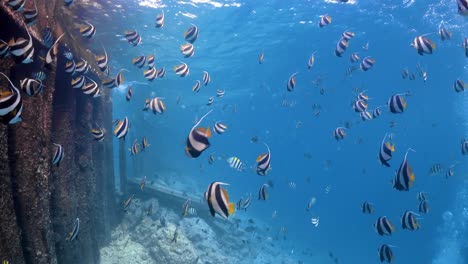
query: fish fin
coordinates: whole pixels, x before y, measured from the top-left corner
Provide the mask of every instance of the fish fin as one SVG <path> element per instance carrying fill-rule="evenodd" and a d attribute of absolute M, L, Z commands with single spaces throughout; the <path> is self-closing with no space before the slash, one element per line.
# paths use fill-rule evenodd
<path fill-rule="evenodd" d="M 234 203 L 230 203 L 229 206 L 228 212 L 229 210 L 229 215 L 232 215 L 234 213 L 235 209 L 235 204 Z"/>
<path fill-rule="evenodd" d="M 11 95 L 14 93 L 11 91 L 2 91 L 4 92 L 0 91 L 0 98 L 6 97 Z"/>
<path fill-rule="evenodd" d="M 413 182 L 415 181 L 415 177 L 414 173 L 411 172 L 409 176 L 410 181 Z"/>
<path fill-rule="evenodd" d="M 206 137 L 210 138 L 212 135 L 212 133 L 210 127 L 207 127 L 205 130 Z"/>
<path fill-rule="evenodd" d="M 262 159 L 263 159 L 266 154 L 261 154 L 257 157 L 256 162 L 258 162 Z"/>
<path fill-rule="evenodd" d="M 12 37 L 8 43 L 8 46 L 11 46 L 15 44 L 15 39 Z"/>
<path fill-rule="evenodd" d="M 434 50 L 436 48 L 436 44 L 434 43 L 431 45 Z"/>
<path fill-rule="evenodd" d="M 224 195 L 226 199 L 226 201 L 229 201 L 229 196 L 227 190 L 223 188 L 221 188 Z"/>

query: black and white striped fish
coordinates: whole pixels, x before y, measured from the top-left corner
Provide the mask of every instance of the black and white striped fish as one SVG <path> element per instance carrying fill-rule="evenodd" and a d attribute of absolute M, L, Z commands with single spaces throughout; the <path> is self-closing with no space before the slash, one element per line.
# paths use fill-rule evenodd
<path fill-rule="evenodd" d="M 52 159 L 52 165 L 56 165 L 58 168 L 60 164 L 64 157 L 64 151 L 63 147 L 59 144 L 54 143 L 52 144 L 56 146 L 56 149 L 54 153 L 54 155 Z"/>
<path fill-rule="evenodd" d="M 333 134 L 335 139 L 338 141 L 344 139 L 346 136 L 346 132 L 343 130 L 346 128 L 342 127 L 339 127 L 335 129 Z"/>
<path fill-rule="evenodd" d="M 349 46 L 349 41 L 344 38 L 342 38 L 337 42 L 335 50 L 335 55 L 338 57 L 342 57 L 342 56 L 346 50 Z"/>
<path fill-rule="evenodd" d="M 74 60 L 69 60 L 71 61 L 67 61 L 65 65 L 65 69 L 64 67 L 65 72 L 66 72 L 70 74 L 74 74 L 75 72 L 76 65 Z"/>
<path fill-rule="evenodd" d="M 32 78 L 40 81 L 44 81 L 46 79 L 46 75 L 44 71 L 39 71 L 37 72 L 33 72 L 31 75 Z"/>
<path fill-rule="evenodd" d="M 429 213 L 430 208 L 427 200 L 423 200 L 419 202 L 418 208 L 418 212 L 426 214 Z"/>
<path fill-rule="evenodd" d="M 183 77 L 187 76 L 190 72 L 188 65 L 186 63 L 182 63 L 182 64 L 175 66 L 174 69 L 175 73 L 181 77 Z"/>
<path fill-rule="evenodd" d="M 29 26 L 31 26 L 35 23 L 38 16 L 38 12 L 36 4 L 36 1 L 33 1 L 34 5 L 34 9 L 26 9 L 23 11 L 23 15 L 25 23 Z"/>
<path fill-rule="evenodd" d="M 214 131 L 218 134 L 222 134 L 227 130 L 228 126 L 225 124 L 219 121 L 217 122 L 216 122 L 213 128 Z"/>
<path fill-rule="evenodd" d="M 363 59 L 360 65 L 361 70 L 366 71 L 367 71 L 373 67 L 376 61 L 375 59 L 369 56 Z"/>
<path fill-rule="evenodd" d="M 105 130 L 98 125 L 96 123 L 96 127 L 92 128 L 91 131 L 90 131 L 95 141 L 102 141 L 105 137 Z"/>
<path fill-rule="evenodd" d="M 228 193 L 226 189 L 222 188 L 223 185 L 230 185 L 222 182 L 212 182 L 208 187 L 208 188 L 204 195 L 206 200 L 212 216 L 214 217 L 216 213 L 225 219 L 229 219 L 227 218 L 234 213 L 235 209 L 235 204 L 229 202 L 229 197 Z"/>
<path fill-rule="evenodd" d="M 102 86 L 109 89 L 112 89 L 116 87 L 115 85 L 115 81 L 114 78 L 107 77 L 109 78 L 104 78 L 101 82 Z"/>
<path fill-rule="evenodd" d="M 64 32 L 62 35 L 60 35 L 51 47 L 46 54 L 45 61 L 45 62 L 47 66 L 51 64 L 56 56 L 57 56 L 58 50 L 58 43 L 65 34 Z"/>
<path fill-rule="evenodd" d="M 63 55 L 67 60 L 73 60 L 74 58 L 74 56 L 72 52 L 70 51 L 65 51 L 64 50 Z"/>
<path fill-rule="evenodd" d="M 367 121 L 372 119 L 373 117 L 372 113 L 368 111 L 362 111 L 361 113 L 360 111 L 360 116 L 362 121 Z"/>
<path fill-rule="evenodd" d="M 157 74 L 158 72 L 156 68 L 154 67 L 153 67 L 149 68 L 150 69 L 144 71 L 144 76 L 147 80 L 152 81 L 157 78 Z"/>
<path fill-rule="evenodd" d="M 165 19 L 164 10 L 162 13 L 158 14 L 157 15 L 155 20 L 155 24 L 156 28 L 162 28 L 164 25 Z"/>
<path fill-rule="evenodd" d="M 439 163 L 435 163 L 437 164 L 433 164 L 430 168 L 428 174 L 431 176 L 435 176 L 441 174 L 443 169 L 441 164 Z"/>
<path fill-rule="evenodd" d="M 390 161 L 392 158 L 392 152 L 396 151 L 395 150 L 395 146 L 389 142 L 387 141 L 388 142 L 385 141 L 387 137 L 388 133 L 387 135 L 386 133 L 381 143 L 379 154 L 379 159 L 382 165 L 389 167 L 390 167 L 390 164 L 387 162 Z"/>
<path fill-rule="evenodd" d="M 362 213 L 367 214 L 372 214 L 374 211 L 374 206 L 373 204 L 366 201 L 361 204 L 361 209 Z"/>
<path fill-rule="evenodd" d="M 393 252 L 390 246 L 386 244 L 382 244 L 378 249 L 378 253 L 379 259 L 381 262 L 385 262 L 390 263 L 393 261 L 394 257 Z"/>
<path fill-rule="evenodd" d="M 141 44 L 142 40 L 141 36 L 139 35 L 137 31 L 132 30 L 128 30 L 124 32 L 125 37 L 129 43 L 133 45 L 133 46 L 137 46 Z"/>
<path fill-rule="evenodd" d="M 182 215 L 185 216 L 187 216 L 189 212 L 188 211 L 191 204 L 191 199 L 189 199 L 191 198 L 187 199 L 184 203 L 182 207 L 183 207 L 183 211 Z"/>
<path fill-rule="evenodd" d="M 79 233 L 80 227 L 80 219 L 78 218 L 77 217 L 73 225 L 72 229 L 69 233 L 66 239 L 66 241 L 70 241 L 70 242 L 76 239 Z"/>
<path fill-rule="evenodd" d="M 237 157 L 230 157 L 225 161 L 227 161 L 230 167 L 238 171 L 243 171 L 245 168 L 245 164 Z"/>
<path fill-rule="evenodd" d="M 309 211 L 316 202 L 316 198 L 315 197 L 311 197 L 309 200 L 308 204 L 307 202 L 306 210 Z"/>
<path fill-rule="evenodd" d="M 156 98 L 146 99 L 145 106 L 144 110 L 150 110 L 154 113 L 152 114 L 158 114 L 156 113 L 162 114 L 166 111 L 166 107 L 163 101 L 161 100 L 164 98 L 158 97 L 154 97 Z"/>
<path fill-rule="evenodd" d="M 4 73 L 0 72 L 0 74 L 6 78 L 10 84 L 7 89 L 3 89 L 3 91 L 0 95 L 0 122 L 4 124 L 14 124 L 18 122 L 22 121 L 21 117 L 23 106 L 22 98 L 21 95 L 20 90 L 16 87 L 14 85 L 8 77 Z"/>
<path fill-rule="evenodd" d="M 46 27 L 43 32 L 42 37 L 42 43 L 43 43 L 45 47 L 50 48 L 52 45 L 54 41 L 53 38 L 52 30 L 48 27 Z"/>
<path fill-rule="evenodd" d="M 225 91 L 223 90 L 217 89 L 216 93 L 217 95 L 217 97 L 223 97 L 225 95 Z"/>
<path fill-rule="evenodd" d="M 259 200 L 267 200 L 268 198 L 268 192 L 267 188 L 269 187 L 268 184 L 263 184 L 260 188 L 259 190 L 258 197 Z"/>
<path fill-rule="evenodd" d="M 445 28 L 441 27 L 441 29 L 440 27 L 438 33 L 442 41 L 446 40 L 450 40 L 452 36 L 452 33 L 448 30 Z"/>
<path fill-rule="evenodd" d="M 427 197 L 425 192 L 419 192 L 418 191 L 417 196 L 418 201 L 422 201 L 427 200 Z"/>
<path fill-rule="evenodd" d="M 386 216 L 382 216 L 377 219 L 375 225 L 374 223 L 374 227 L 377 233 L 382 236 L 384 235 L 388 235 L 390 236 L 395 230 L 395 229 L 394 225 L 390 222 Z"/>
<path fill-rule="evenodd" d="M 81 25 L 79 29 L 81 35 L 86 38 L 93 38 L 96 33 L 96 28 L 92 24 L 87 21 L 82 21 L 86 24 L 85 25 Z"/>
<path fill-rule="evenodd" d="M 73 89 L 82 89 L 84 86 L 86 81 L 84 76 L 82 74 L 71 80 L 71 84 Z"/>
<path fill-rule="evenodd" d="M 201 84 L 199 80 L 197 80 L 195 84 L 195 85 L 192 86 L 192 91 L 195 92 L 199 92 L 201 87 Z"/>
<path fill-rule="evenodd" d="M 95 81 L 90 78 L 86 76 L 85 76 L 88 80 L 82 88 L 83 93 L 92 97 L 95 98 L 99 97 L 101 94 L 101 90 L 100 92 L 99 86 Z"/>
<path fill-rule="evenodd" d="M 192 158 L 196 158 L 200 156 L 202 152 L 210 147 L 210 143 L 208 139 L 211 137 L 211 132 L 209 126 L 205 129 L 201 127 L 197 128 L 198 125 L 202 122 L 204 118 L 212 112 L 212 110 L 210 110 L 201 118 L 198 121 L 191 129 L 187 137 L 185 151 L 186 155 Z"/>
<path fill-rule="evenodd" d="M 146 57 L 143 55 L 135 57 L 132 60 L 132 64 L 138 67 L 138 68 L 142 68 L 145 65 L 146 61 Z"/>
<path fill-rule="evenodd" d="M 123 71 L 127 71 L 127 72 L 129 71 L 125 69 L 121 69 L 117 74 L 115 78 L 114 77 L 115 86 L 118 87 L 125 81 L 123 74 Z"/>
<path fill-rule="evenodd" d="M 417 214 L 411 211 L 408 210 L 402 215 L 401 219 L 402 227 L 403 229 L 407 229 L 413 231 L 417 230 L 420 228 L 420 224 L 419 224 L 417 219 L 416 218 Z"/>
<path fill-rule="evenodd" d="M 207 71 L 203 71 L 203 76 L 202 81 L 203 79 L 203 84 L 206 86 L 210 83 L 211 79 L 210 75 Z"/>
<path fill-rule="evenodd" d="M 118 139 L 122 139 L 122 137 L 124 141 L 129 129 L 129 121 L 127 117 L 123 118 L 125 119 L 114 121 L 115 128 L 114 129 L 114 134 Z"/>
<path fill-rule="evenodd" d="M 454 175 L 454 165 L 451 165 L 447 170 L 446 174 L 446 178 L 453 177 Z"/>
<path fill-rule="evenodd" d="M 25 0 L 7 0 L 7 3 L 9 7 L 13 10 L 17 12 L 23 11 L 24 6 L 25 4 Z"/>
<path fill-rule="evenodd" d="M 320 28 L 324 27 L 328 25 L 332 22 L 332 18 L 328 15 L 322 15 L 318 24 Z"/>
<path fill-rule="evenodd" d="M 403 79 L 406 79 L 409 75 L 409 71 L 406 67 L 405 70 L 404 68 L 401 75 Z"/>
<path fill-rule="evenodd" d="M 27 40 L 23 38 L 19 38 L 15 41 L 12 40 L 9 45 L 10 47 L 10 54 L 14 55 L 16 58 L 24 64 L 27 64 L 33 62 L 34 50 L 34 48 L 32 38 L 28 29 L 26 27 L 26 30 L 28 34 L 29 39 Z"/>
<path fill-rule="evenodd" d="M 147 56 L 147 65 L 150 69 L 151 68 L 155 66 L 155 56 L 152 54 L 151 54 Z"/>
<path fill-rule="evenodd" d="M 464 16 L 468 16 L 468 0 L 457 0 L 458 12 L 460 15 Z"/>
<path fill-rule="evenodd" d="M 131 99 L 133 94 L 133 90 L 132 86 L 129 86 L 128 90 L 126 94 L 126 100 L 128 103 Z"/>
<path fill-rule="evenodd" d="M 103 46 L 104 54 L 95 56 L 95 60 L 97 65 L 100 70 L 108 76 L 109 74 L 108 56 L 105 48 Z"/>
<path fill-rule="evenodd" d="M 359 61 L 360 57 L 359 57 L 358 53 L 354 52 L 356 53 L 352 53 L 350 56 L 350 62 L 353 63 L 357 63 L 355 62 Z"/>
<path fill-rule="evenodd" d="M 407 106 L 407 104 L 403 96 L 408 94 L 404 93 L 406 94 L 395 94 L 390 97 L 387 103 L 387 105 L 391 113 L 403 113 Z"/>
<path fill-rule="evenodd" d="M 75 73 L 81 74 L 85 74 L 88 73 L 90 67 L 87 61 L 83 59 L 80 60 L 82 61 L 77 62 L 75 66 Z"/>
<path fill-rule="evenodd" d="M 161 67 L 161 68 L 157 70 L 157 76 L 158 78 L 162 78 L 164 77 L 166 72 L 165 67 Z"/>
<path fill-rule="evenodd" d="M 150 145 L 146 137 L 143 137 L 141 147 L 142 145 L 142 151 L 146 151 L 144 150 L 147 149 Z"/>
<path fill-rule="evenodd" d="M 368 106 L 366 100 L 358 99 L 360 100 L 356 100 L 353 104 L 353 108 L 355 112 L 365 112 L 367 110 Z"/>
<path fill-rule="evenodd" d="M 20 86 L 23 91 L 28 95 L 30 96 L 34 96 L 38 94 L 42 93 L 43 89 L 44 86 L 43 86 L 42 82 L 34 79 L 28 78 L 26 78 L 20 81 Z"/>
<path fill-rule="evenodd" d="M 190 43 L 192 44 L 197 40 L 199 32 L 198 33 L 198 28 L 197 26 L 192 24 L 192 26 L 188 29 L 185 31 L 184 36 L 185 40 Z"/>
<path fill-rule="evenodd" d="M 129 207 L 132 203 L 134 196 L 134 194 L 133 194 L 125 201 L 124 202 L 124 212 L 126 212 Z"/>
<path fill-rule="evenodd" d="M 468 139 L 462 139 L 461 142 L 461 151 L 462 155 L 468 155 Z"/>
<path fill-rule="evenodd" d="M 186 58 L 192 57 L 194 54 L 194 46 L 192 44 L 188 43 L 185 44 L 180 46 L 180 50 L 181 52 L 184 56 Z"/>
<path fill-rule="evenodd" d="M 468 57 L 468 38 L 465 38 L 463 42 L 463 45 L 462 45 L 465 51 L 465 56 Z"/>
<path fill-rule="evenodd" d="M 395 177 L 393 181 L 393 188 L 399 191 L 409 191 L 410 188 L 413 187 L 415 180 L 415 176 L 411 166 L 410 165 L 407 160 L 408 151 L 412 149 L 409 149 L 406 153 L 404 157 L 404 159 L 401 164 L 395 175 Z"/>
<path fill-rule="evenodd" d="M 132 156 L 133 156 L 137 155 L 140 151 L 139 144 L 138 145 L 138 141 L 136 138 L 132 144 L 131 148 L 129 148 L 129 150 Z"/>
<path fill-rule="evenodd" d="M 266 143 L 263 144 L 267 147 L 267 152 L 262 154 L 257 157 L 256 162 L 257 162 L 256 171 L 257 175 L 264 176 L 271 170 L 271 153 L 269 147 Z"/>
<path fill-rule="evenodd" d="M 293 91 L 296 85 L 296 77 L 297 73 L 298 72 L 294 73 L 289 77 L 286 88 L 288 89 L 286 90 L 290 92 Z"/>
<path fill-rule="evenodd" d="M 314 51 L 309 58 L 309 60 L 307 62 L 307 66 L 309 70 L 314 66 L 315 60 L 315 53 L 318 51 Z"/>
<path fill-rule="evenodd" d="M 259 64 L 262 64 L 264 60 L 264 53 L 262 50 L 258 57 L 258 60 Z"/>
<path fill-rule="evenodd" d="M 246 211 L 249 206 L 250 206 L 252 195 L 250 192 L 245 199 L 240 199 L 237 204 L 237 208 L 238 210 L 242 210 Z"/>
<path fill-rule="evenodd" d="M 352 39 L 355 35 L 355 33 L 351 31 L 347 31 L 349 30 L 345 31 L 342 34 L 342 38 L 346 39 L 348 41 Z"/>
<path fill-rule="evenodd" d="M 214 97 L 212 96 L 208 98 L 208 101 L 206 105 L 209 106 L 211 106 L 214 102 Z"/>
<path fill-rule="evenodd" d="M 375 118 L 379 117 L 382 113 L 381 108 L 385 106 L 380 106 L 378 107 L 377 107 L 374 109 L 372 113 L 373 117 L 374 118 Z"/>
<path fill-rule="evenodd" d="M 414 38 L 413 42 L 411 44 L 417 51 L 419 55 L 430 54 L 432 54 L 434 49 L 436 48 L 436 45 L 428 38 L 424 36 L 426 35 L 421 35 L 419 36 Z"/>

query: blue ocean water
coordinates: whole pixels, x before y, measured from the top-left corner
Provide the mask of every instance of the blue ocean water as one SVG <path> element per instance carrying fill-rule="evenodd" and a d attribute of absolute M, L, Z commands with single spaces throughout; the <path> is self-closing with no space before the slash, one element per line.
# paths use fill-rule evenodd
<path fill-rule="evenodd" d="M 214 181 L 230 183 L 227 189 L 233 202 L 251 192 L 254 200 L 247 212 L 237 212 L 231 218 L 246 217 L 269 223 L 274 227 L 266 236 L 275 237 L 285 227 L 288 233 L 276 242 L 295 259 L 305 261 L 331 261 L 329 251 L 343 263 L 377 263 L 377 247 L 384 243 L 394 245 L 395 263 L 468 263 L 467 234 L 465 223 L 468 218 L 466 165 L 460 151 L 460 140 L 466 136 L 466 93 L 454 93 L 453 83 L 457 78 L 468 81 L 467 62 L 461 43 L 468 36 L 467 19 L 456 14 L 456 0 L 424 1 L 350 1 L 346 4 L 329 1 L 155 1 L 113 2 L 112 17 L 119 16 L 119 21 L 103 16 L 101 21 L 96 21 L 97 35 L 109 52 L 113 75 L 121 68 L 127 69 L 124 85 L 113 91 L 114 118 L 130 117 L 131 129 L 126 141 L 128 148 L 135 138 L 147 137 L 152 147 L 136 157 L 143 168 L 137 176 L 131 164 L 127 170 L 130 178 L 147 177 L 202 198 L 207 186 Z M 191 159 L 184 154 L 185 140 L 196 119 L 213 109 L 212 113 L 200 124 L 204 127 L 211 126 L 218 120 L 228 124 L 228 132 L 210 138 L 211 145 L 199 158 Z M 392 94 L 410 92 L 406 98 L 408 106 L 403 114 L 392 114 L 384 106 L 382 116 L 363 123 L 350 105 L 357 95 L 356 88 L 369 94 L 369 110 L 385 104 Z M 400 217 L 407 210 L 417 211 L 416 193 L 422 191 L 428 194 L 431 211 L 421 217 L 421 229 L 413 232 L 401 229 Z M 407 193 L 393 190 L 391 181 L 408 148 L 416 150 L 407 155 L 416 176 L 415 186 Z M 167 72 L 164 78 L 148 83 L 141 70 L 131 64 L 132 57 L 155 54 L 157 68 L 164 67 Z M 396 147 L 390 168 L 381 166 L 377 158 L 381 141 L 386 133 L 391 133 Z M 193 58 L 184 58 L 178 47 L 185 43 L 183 32 L 195 23 L 200 31 Z M 352 64 L 348 58 L 355 51 L 362 58 L 370 55 L 377 60 L 374 67 L 366 72 L 357 70 L 347 77 L 346 72 Z M 415 37 L 426 33 L 437 45 L 434 54 L 421 56 L 410 45 Z M 266 151 L 264 142 L 271 148 L 272 170 L 264 177 L 255 174 L 255 158 Z M 145 99 L 156 96 L 163 97 L 168 110 L 162 116 L 142 111 Z M 386 215 L 398 229 L 392 236 L 380 237 L 373 229 L 376 218 Z M 356 33 L 342 59 L 334 55 L 335 45 L 346 29 Z M 455 163 L 455 176 L 446 180 L 444 171 L 438 176 L 428 176 L 428 170 L 438 162 L 446 169 Z M 131 47 L 122 36 L 124 30 L 137 30 L 143 38 L 142 45 Z M 203 70 L 210 73 L 212 82 L 197 94 L 190 89 L 203 75 Z M 243 173 L 229 167 L 225 159 L 234 156 L 239 157 L 248 167 Z M 181 78 L 171 69 L 182 61 L 190 66 L 190 76 Z M 267 202 L 257 200 L 260 185 L 272 181 Z M 333 129 L 351 123 L 344 140 L 336 141 L 333 137 Z M 373 202 L 377 211 L 370 215 L 362 214 L 360 206 L 363 201 Z M 441 25 L 453 32 L 452 40 L 441 41 L 437 33 Z M 293 92 L 286 91 L 286 83 L 291 74 L 297 72 L 297 84 Z M 165 15 L 165 26 L 159 29 L 154 27 L 155 16 L 163 11 Z M 331 25 L 321 28 L 316 24 L 325 13 L 332 17 Z M 417 76 L 413 81 L 400 77 L 404 67 Z M 315 50 L 315 64 L 311 70 L 307 70 L 307 61 Z M 133 97 L 129 103 L 125 99 L 128 85 L 133 85 Z M 422 80 L 417 69 L 418 64 L 428 73 L 427 81 Z M 312 196 L 318 200 L 309 212 L 304 209 Z M 220 99 L 216 97 L 216 89 L 225 90 L 226 95 Z M 321 218 L 316 228 L 310 222 L 312 216 Z M 210 95 L 216 98 L 213 106 L 205 105 Z M 213 165 L 208 164 L 209 154 L 217 157 Z M 262 64 L 257 63 L 261 51 L 265 58 Z M 257 143 L 250 141 L 254 136 L 259 138 Z M 368 50 L 363 49 L 368 42 Z"/>

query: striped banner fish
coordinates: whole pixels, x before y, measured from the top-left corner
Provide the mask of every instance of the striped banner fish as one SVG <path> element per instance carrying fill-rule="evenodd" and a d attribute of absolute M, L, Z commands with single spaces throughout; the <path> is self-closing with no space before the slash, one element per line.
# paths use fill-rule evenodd
<path fill-rule="evenodd" d="M 205 128 L 199 127 L 198 129 L 197 127 L 203 120 L 207 116 L 213 111 L 210 110 L 192 127 L 187 137 L 185 151 L 186 155 L 192 158 L 196 158 L 200 156 L 202 152 L 209 148 L 210 144 L 209 140 L 208 140 L 211 136 L 211 131 L 209 127 Z"/>
<path fill-rule="evenodd" d="M 217 121 L 213 127 L 213 130 L 218 134 L 222 134 L 227 131 L 228 126 L 225 124 L 219 121 L 218 122 Z"/>
<path fill-rule="evenodd" d="M 87 21 L 83 21 L 85 20 L 82 21 L 86 24 L 85 25 L 81 25 L 79 28 L 80 33 L 83 37 L 88 38 L 93 38 L 96 33 L 96 28 L 92 24 Z"/>
<path fill-rule="evenodd" d="M 334 138 L 338 141 L 344 139 L 346 136 L 346 132 L 343 130 L 346 128 L 342 127 L 339 127 L 335 129 L 333 135 L 334 133 Z"/>
<path fill-rule="evenodd" d="M 155 21 L 155 24 L 156 28 L 160 28 L 164 27 L 165 18 L 164 11 L 161 12 L 163 13 L 157 14 Z"/>
<path fill-rule="evenodd" d="M 97 126 L 91 129 L 91 133 L 94 139 L 95 140 L 100 142 L 101 141 L 105 138 L 105 130 L 102 128 L 97 124 L 95 125 Z"/>
<path fill-rule="evenodd" d="M 374 211 L 374 206 L 373 204 L 366 201 L 361 204 L 361 209 L 362 213 L 367 214 L 372 214 Z"/>
<path fill-rule="evenodd" d="M 258 197 L 259 200 L 267 200 L 268 198 L 268 192 L 267 187 L 268 189 L 268 184 L 263 184 L 260 188 L 259 190 Z"/>
<path fill-rule="evenodd" d="M 417 219 L 416 216 L 420 216 L 415 213 L 411 211 L 407 210 L 402 216 L 401 219 L 402 227 L 403 229 L 407 229 L 413 231 L 417 230 L 420 228 L 420 224 L 419 224 Z"/>
<path fill-rule="evenodd" d="M 52 144 L 56 146 L 56 149 L 54 155 L 52 159 L 52 165 L 56 165 L 58 168 L 60 164 L 64 157 L 64 151 L 63 147 L 59 144 L 54 143 Z"/>
<path fill-rule="evenodd" d="M 409 190 L 414 184 L 415 180 L 415 176 L 411 166 L 410 165 L 407 160 L 407 155 L 409 151 L 410 150 L 415 151 L 411 149 L 408 149 L 405 155 L 404 159 L 399 168 L 397 172 L 393 181 L 393 188 L 399 191 L 409 191 Z"/>
<path fill-rule="evenodd" d="M 21 117 L 22 113 L 23 105 L 22 97 L 19 88 L 15 87 L 9 78 L 4 73 L 0 72 L 0 74 L 6 78 L 10 84 L 7 89 L 0 89 L 1 93 L 0 94 L 0 122 L 4 124 L 14 124 L 21 121 Z"/>
<path fill-rule="evenodd" d="M 184 32 L 184 37 L 186 41 L 192 44 L 197 40 L 199 32 L 197 26 L 192 24 L 193 25 Z"/>
<path fill-rule="evenodd" d="M 374 225 L 375 231 L 381 236 L 386 235 L 391 236 L 391 235 L 395 230 L 395 229 L 394 225 L 390 222 L 386 216 L 382 216 L 377 219 L 375 224 Z"/>
<path fill-rule="evenodd" d="M 390 161 L 392 158 L 392 152 L 396 151 L 395 150 L 395 146 L 389 142 L 387 141 L 386 143 L 385 141 L 387 137 L 388 133 L 386 133 L 381 143 L 381 145 L 379 153 L 379 159 L 382 165 L 389 167 L 390 167 L 390 164 L 387 162 Z"/>
<path fill-rule="evenodd" d="M 320 28 L 322 28 L 328 25 L 332 22 L 332 18 L 328 15 L 322 15 L 320 18 L 320 20 L 318 24 Z"/>
<path fill-rule="evenodd" d="M 425 54 L 432 54 L 434 49 L 436 48 L 436 46 L 429 38 L 425 37 L 428 34 L 423 34 L 425 35 L 416 36 L 411 44 L 411 46 L 417 50 L 418 54 L 422 56 Z"/>
<path fill-rule="evenodd" d="M 378 249 L 378 253 L 379 259 L 381 262 L 385 262 L 390 263 L 393 261 L 394 255 L 393 257 L 393 252 L 390 246 L 386 244 L 382 244 Z"/>
<path fill-rule="evenodd" d="M 66 241 L 70 241 L 70 242 L 76 239 L 78 235 L 80 228 L 80 219 L 78 218 L 76 218 L 72 229 L 69 233 L 66 239 Z"/>
<path fill-rule="evenodd" d="M 114 129 L 114 135 L 118 138 L 116 139 L 121 139 L 125 140 L 125 138 L 129 130 L 129 121 L 127 117 L 123 118 L 125 119 L 114 121 L 115 128 Z"/>
<path fill-rule="evenodd" d="M 180 46 L 180 50 L 181 52 L 184 56 L 186 58 L 192 57 L 194 54 L 194 46 L 192 44 L 188 43 L 185 44 Z"/>
<path fill-rule="evenodd" d="M 212 216 L 214 217 L 216 213 L 225 219 L 229 219 L 227 218 L 234 213 L 235 209 L 235 203 L 229 203 L 229 197 L 228 193 L 226 189 L 222 188 L 222 185 L 230 185 L 222 182 L 212 182 L 208 187 L 208 188 L 204 195 L 206 200 Z"/>
<path fill-rule="evenodd" d="M 265 142 L 264 144 L 267 149 L 267 153 L 262 154 L 258 156 L 256 160 L 257 164 L 256 171 L 257 175 L 264 176 L 271 170 L 271 153 L 269 147 Z"/>
<path fill-rule="evenodd" d="M 32 38 L 28 29 L 26 29 L 29 39 L 27 40 L 23 38 L 19 38 L 15 41 L 14 39 L 11 40 L 9 44 L 10 48 L 10 54 L 11 54 L 17 58 L 17 60 L 24 64 L 28 64 L 32 62 L 33 62 L 34 50 L 34 48 Z"/>
<path fill-rule="evenodd" d="M 464 16 L 468 16 L 468 0 L 457 0 L 458 12 L 460 15 Z"/>

